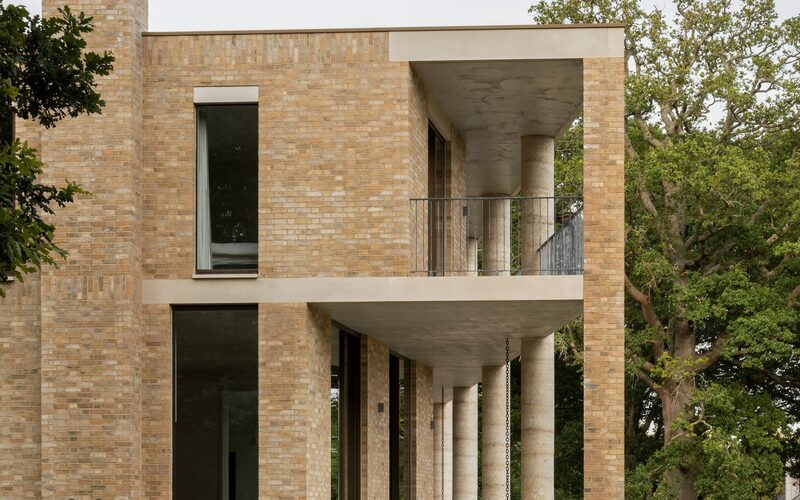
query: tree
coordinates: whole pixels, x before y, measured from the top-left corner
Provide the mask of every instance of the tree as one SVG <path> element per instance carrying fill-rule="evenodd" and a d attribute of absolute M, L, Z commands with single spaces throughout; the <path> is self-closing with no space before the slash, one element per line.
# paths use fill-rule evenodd
<path fill-rule="evenodd" d="M 68 181 L 61 187 L 41 183 L 39 179 L 43 166 L 27 143 L 14 138 L 13 117 L 34 120 L 48 129 L 64 118 L 100 112 L 104 104 L 96 90 L 95 77 L 110 74 L 114 57 L 107 51 L 102 54 L 86 51 L 85 35 L 93 31 L 92 19 L 81 13 L 74 15 L 67 6 L 59 10 L 59 16 L 47 18 L 31 16 L 23 6 L 5 5 L 0 0 L 0 284 L 12 277 L 21 281 L 25 274 L 37 271 L 44 265 L 56 265 L 55 255 L 65 257 L 67 253 L 54 242 L 55 227 L 45 219 L 54 213 L 54 208 L 73 202 L 76 196 L 85 193 L 77 184 Z M 4 290 L 0 286 L 0 297 L 4 296 Z"/>
<path fill-rule="evenodd" d="M 628 493 L 635 498 L 762 498 L 774 494 L 786 467 L 798 471 L 798 432 L 800 389 L 800 190 L 800 128 L 800 15 L 779 23 L 772 0 L 674 0 L 675 14 L 669 17 L 657 9 L 646 11 L 637 0 L 555 0 L 530 7 L 538 23 L 625 23 L 625 58 L 629 72 L 626 81 L 626 340 L 628 379 Z M 565 168 L 579 168 L 575 152 L 557 160 Z M 661 450 L 651 446 L 654 438 L 663 442 Z"/>

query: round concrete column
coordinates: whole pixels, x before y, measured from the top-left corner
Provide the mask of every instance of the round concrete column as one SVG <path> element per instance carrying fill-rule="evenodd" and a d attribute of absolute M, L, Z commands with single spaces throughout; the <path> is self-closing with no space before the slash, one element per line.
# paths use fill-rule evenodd
<path fill-rule="evenodd" d="M 522 500 L 545 500 L 554 498 L 554 360 L 553 333 L 545 337 L 531 337 L 522 339 L 521 365 L 521 486 Z"/>
<path fill-rule="evenodd" d="M 503 198 L 487 199 L 483 201 L 483 207 L 482 230 L 483 234 L 482 269 L 484 275 L 499 276 L 510 276 L 511 259 L 510 255 L 511 245 L 511 226 L 510 199 L 501 194 L 487 194 L 486 197 L 505 197 Z"/>
<path fill-rule="evenodd" d="M 478 239 L 473 237 L 469 237 L 467 244 L 467 274 L 469 276 L 478 276 Z"/>
<path fill-rule="evenodd" d="M 453 497 L 452 482 L 453 462 L 452 464 L 453 453 L 452 445 L 453 443 L 453 406 L 452 400 L 444 403 L 436 403 L 434 406 L 435 431 L 434 440 L 434 499 L 439 500 L 451 500 Z M 444 453 L 442 453 L 442 444 L 444 447 Z M 444 496 L 442 496 L 442 490 L 444 490 Z"/>
<path fill-rule="evenodd" d="M 482 368 L 482 417 L 481 442 L 482 497 L 486 499 L 505 499 L 508 457 L 506 446 L 506 433 L 508 428 L 506 418 L 506 405 L 508 394 L 506 383 L 506 368 L 504 364 L 500 366 L 486 366 Z"/>
<path fill-rule="evenodd" d="M 553 197 L 554 193 L 554 138 L 545 136 L 522 136 L 521 141 L 521 197 L 535 197 L 540 199 L 523 199 L 520 206 L 521 224 L 520 244 L 522 274 L 540 274 L 540 269 L 539 247 L 554 233 L 554 217 L 555 209 Z"/>
<path fill-rule="evenodd" d="M 478 414 L 477 385 L 469 387 L 457 387 L 453 389 L 453 499 L 458 500 L 477 500 L 478 496 L 478 423 L 477 418 Z"/>

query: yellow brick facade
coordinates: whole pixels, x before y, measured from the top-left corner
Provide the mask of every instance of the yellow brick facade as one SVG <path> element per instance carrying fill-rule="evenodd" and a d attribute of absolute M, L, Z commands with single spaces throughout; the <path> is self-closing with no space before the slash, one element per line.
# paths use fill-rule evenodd
<path fill-rule="evenodd" d="M 48 132 L 20 122 L 17 133 L 39 148 L 49 182 L 74 179 L 94 194 L 57 212 L 57 241 L 70 252 L 65 263 L 7 287 L 8 296 L 0 301 L 0 451 L 0 498 L 172 498 L 173 335 L 170 305 L 141 304 L 143 280 L 192 278 L 195 271 L 195 113 L 192 89 L 207 86 L 258 86 L 259 101 L 259 278 L 407 276 L 414 265 L 414 242 L 427 228 L 412 218 L 408 199 L 428 196 L 428 92 L 408 62 L 390 62 L 388 32 L 352 32 L 141 36 L 146 29 L 147 0 L 70 1 L 73 10 L 93 15 L 98 29 L 89 38 L 90 48 L 112 50 L 116 58 L 114 75 L 100 80 L 99 90 L 107 104 L 102 114 L 66 120 Z M 624 491 L 622 423 L 623 388 L 622 338 L 622 60 L 585 60 L 586 164 L 586 495 L 592 498 L 619 498 Z M 261 498 L 327 498 L 330 493 L 330 413 L 331 317 L 307 303 L 258 304 L 259 488 Z M 366 336 L 362 340 L 362 498 L 389 498 L 388 347 Z M 406 376 L 411 397 L 410 465 L 412 498 L 434 498 L 433 369 L 411 359 Z M 446 196 L 466 196 L 466 141 L 450 123 Z M 458 203 L 450 206 L 447 254 L 466 268 L 466 228 Z M 45 0 L 44 15 L 53 15 L 57 2 Z"/>

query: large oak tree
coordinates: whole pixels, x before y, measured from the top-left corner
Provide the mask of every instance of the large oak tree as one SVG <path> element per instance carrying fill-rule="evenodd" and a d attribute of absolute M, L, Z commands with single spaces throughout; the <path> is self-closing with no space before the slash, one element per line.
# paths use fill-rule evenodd
<path fill-rule="evenodd" d="M 776 493 L 786 466 L 797 473 L 800 397 L 800 123 L 800 16 L 779 22 L 772 0 L 673 0 L 674 13 L 644 9 L 637 0 L 557 0 L 536 4 L 530 9 L 539 23 L 624 23 L 626 27 L 625 56 L 629 72 L 626 81 L 626 337 L 628 380 L 628 495 L 635 498 L 765 498 Z M 563 190 L 577 192 L 581 162 L 579 149 L 563 150 L 557 159 Z M 662 449 L 652 448 L 652 439 L 662 440 Z"/>

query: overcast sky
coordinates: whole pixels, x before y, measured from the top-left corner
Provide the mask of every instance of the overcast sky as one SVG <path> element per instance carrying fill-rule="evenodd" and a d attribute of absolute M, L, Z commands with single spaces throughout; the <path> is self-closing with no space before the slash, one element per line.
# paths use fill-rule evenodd
<path fill-rule="evenodd" d="M 532 22 L 527 10 L 534 0 L 287 0 L 149 0 L 149 31 L 156 31 L 326 28 L 486 25 L 524 24 Z M 800 0 L 776 0 L 777 8 L 782 18 L 800 14 Z M 41 9 L 41 0 L 11 0 L 11 3 L 22 3 L 37 14 Z M 645 0 L 646 4 L 662 6 L 671 4 L 671 0 Z"/>

